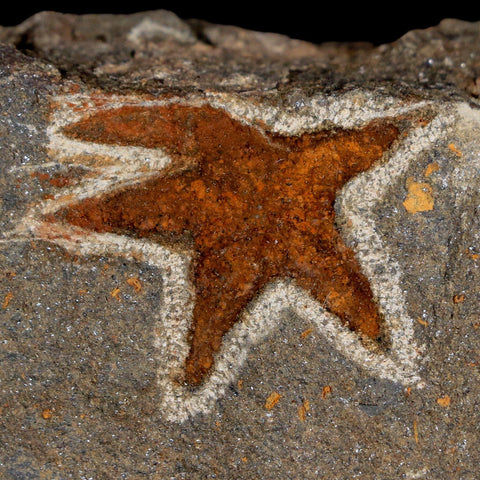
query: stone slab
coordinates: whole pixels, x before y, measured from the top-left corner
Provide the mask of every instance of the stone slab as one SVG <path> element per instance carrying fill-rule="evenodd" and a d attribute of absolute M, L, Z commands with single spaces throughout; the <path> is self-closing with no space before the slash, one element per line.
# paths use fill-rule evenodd
<path fill-rule="evenodd" d="M 0 477 L 7 479 L 139 479 L 274 478 L 477 479 L 479 474 L 480 276 L 480 112 L 480 24 L 446 20 L 436 27 L 409 33 L 390 45 L 342 44 L 314 45 L 277 35 L 180 19 L 170 12 L 158 11 L 127 15 L 66 15 L 49 12 L 38 14 L 18 26 L 0 28 L 0 222 Z M 173 105 L 224 111 L 236 124 L 283 138 L 341 130 L 358 131 L 373 122 L 393 121 L 401 134 L 374 165 L 345 184 L 335 197 L 335 224 L 346 247 L 352 249 L 384 318 L 385 345 L 371 343 L 329 311 L 328 298 L 321 302 L 290 278 L 275 278 L 245 307 L 240 320 L 223 337 L 212 368 L 199 387 L 183 382 L 195 297 L 191 249 L 117 231 L 89 231 L 58 220 L 54 215 L 73 204 L 144 184 L 174 163 L 176 152 L 135 142 L 84 139 L 67 135 L 69 125 L 122 111 L 159 111 Z M 133 126 L 132 120 L 121 120 L 119 129 Z"/>

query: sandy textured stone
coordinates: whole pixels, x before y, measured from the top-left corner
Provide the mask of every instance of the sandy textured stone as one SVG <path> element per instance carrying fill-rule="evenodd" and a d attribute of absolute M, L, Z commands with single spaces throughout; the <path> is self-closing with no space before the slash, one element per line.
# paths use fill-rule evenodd
<path fill-rule="evenodd" d="M 152 479 L 261 478 L 476 479 L 479 472 L 478 424 L 480 356 L 480 112 L 480 24 L 449 20 L 429 29 L 411 32 L 390 45 L 346 44 L 314 45 L 280 36 L 180 19 L 170 12 L 158 11 L 125 16 L 40 13 L 16 27 L 0 27 L 0 445 L 0 477 L 7 479 Z M 394 122 L 401 134 L 373 167 L 351 179 L 335 197 L 336 224 L 346 245 L 353 250 L 385 320 L 388 346 L 377 344 L 346 328 L 327 308 L 289 278 L 276 278 L 245 308 L 239 321 L 225 334 L 208 377 L 197 387 L 184 383 L 183 368 L 189 348 L 189 332 L 195 300 L 190 271 L 192 252 L 188 248 L 117 231 L 88 231 L 57 220 L 59 211 L 83 201 L 143 183 L 175 165 L 173 151 L 138 142 L 108 142 L 100 127 L 99 140 L 68 136 L 69 127 L 90 118 L 110 118 L 122 109 L 158 111 L 175 104 L 220 109 L 242 125 L 285 138 L 342 128 L 358 132 L 371 122 Z"/>

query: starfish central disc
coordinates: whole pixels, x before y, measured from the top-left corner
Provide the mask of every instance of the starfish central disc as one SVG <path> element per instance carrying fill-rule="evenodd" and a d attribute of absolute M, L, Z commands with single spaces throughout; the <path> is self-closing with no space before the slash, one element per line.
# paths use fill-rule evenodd
<path fill-rule="evenodd" d="M 190 352 L 185 365 L 186 381 L 199 385 L 211 369 L 224 334 L 231 329 L 245 307 L 267 283 L 277 278 L 290 278 L 306 290 L 350 329 L 375 340 L 380 338 L 382 321 L 367 279 L 363 274 L 352 250 L 346 246 L 335 227 L 335 194 L 348 180 L 371 167 L 391 145 L 398 135 L 398 128 L 389 120 L 374 121 L 360 129 L 344 130 L 336 129 L 294 136 L 273 134 L 235 120 L 224 111 L 207 106 L 197 107 L 174 104 L 165 106 L 126 106 L 97 113 L 65 128 L 64 134 L 75 139 L 103 144 L 160 148 L 172 158 L 171 166 L 159 172 L 158 177 L 116 191 L 79 201 L 58 213 L 62 220 L 88 230 L 138 236 L 170 244 L 188 241 L 193 251 L 191 278 L 196 294 L 191 331 Z"/>

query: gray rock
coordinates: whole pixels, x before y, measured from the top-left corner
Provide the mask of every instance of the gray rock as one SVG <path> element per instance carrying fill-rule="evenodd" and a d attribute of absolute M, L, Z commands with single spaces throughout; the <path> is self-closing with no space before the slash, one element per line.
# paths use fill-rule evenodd
<path fill-rule="evenodd" d="M 377 47 L 362 43 L 314 45 L 285 37 L 179 18 L 169 11 L 159 11 L 125 15 L 71 15 L 43 12 L 14 27 L 0 27 L 0 444 L 0 478 L 5 479 L 138 479 L 273 478 L 478 479 L 480 460 L 478 436 L 480 386 L 480 110 L 480 24 L 449 20 L 426 30 L 410 32 L 394 43 Z M 159 148 L 84 141 L 67 136 L 63 128 L 85 118 L 127 108 L 153 109 L 172 104 L 215 107 L 243 124 L 286 137 L 335 128 L 358 129 L 373 120 L 394 119 L 403 133 L 374 167 L 350 180 L 336 196 L 336 222 L 346 244 L 353 249 L 385 318 L 388 343 L 381 348 L 361 339 L 287 278 L 272 282 L 246 309 L 240 322 L 226 334 L 211 373 L 200 387 L 185 386 L 182 381 L 193 304 L 188 252 L 118 233 L 88 233 L 51 220 L 70 203 L 148 180 L 168 165 L 170 157 Z"/>

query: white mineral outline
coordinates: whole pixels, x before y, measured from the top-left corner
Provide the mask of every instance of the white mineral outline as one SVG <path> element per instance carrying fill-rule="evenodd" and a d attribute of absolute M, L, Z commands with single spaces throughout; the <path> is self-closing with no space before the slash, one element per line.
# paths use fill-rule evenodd
<path fill-rule="evenodd" d="M 344 327 L 336 316 L 328 312 L 303 289 L 288 280 L 274 281 L 267 285 L 263 293 L 244 310 L 240 321 L 225 335 L 212 372 L 195 392 L 175 380 L 177 372 L 181 371 L 189 351 L 188 336 L 194 304 L 194 290 L 188 279 L 190 256 L 147 240 L 109 233 L 96 233 L 69 225 L 46 223 L 42 218 L 82 199 L 99 195 L 153 177 L 172 161 L 161 149 L 97 144 L 68 138 L 61 133 L 63 127 L 85 117 L 85 111 L 96 112 L 128 105 L 145 106 L 163 105 L 174 102 L 195 105 L 208 103 L 214 107 L 224 109 L 236 119 L 245 123 L 261 120 L 270 125 L 273 131 L 290 135 L 332 124 L 346 128 L 361 125 L 375 118 L 391 117 L 428 107 L 428 102 L 404 103 L 392 97 L 385 96 L 378 100 L 378 93 L 356 92 L 338 97 L 317 97 L 310 100 L 299 113 L 264 106 L 260 107 L 242 99 L 225 94 L 182 100 L 163 100 L 131 96 L 109 95 L 95 94 L 95 102 L 89 94 L 62 95 L 54 99 L 58 107 L 54 112 L 48 129 L 50 162 L 20 167 L 25 170 L 80 166 L 90 170 L 92 174 L 84 177 L 78 185 L 63 189 L 52 198 L 38 203 L 32 207 L 3 241 L 23 241 L 27 238 L 49 241 L 79 255 L 121 255 L 127 258 L 138 259 L 160 270 L 163 281 L 163 304 L 152 315 L 156 317 L 152 331 L 158 365 L 157 378 L 162 400 L 160 407 L 162 416 L 169 421 L 181 422 L 200 413 L 209 413 L 230 384 L 235 381 L 252 345 L 257 344 L 270 335 L 280 320 L 283 311 L 289 309 L 302 319 L 313 322 L 324 337 L 347 358 L 355 362 L 373 375 L 409 386 L 423 386 L 417 363 L 420 349 L 414 338 L 413 320 L 408 316 L 401 280 L 402 268 L 392 257 L 376 230 L 372 211 L 388 186 L 406 172 L 411 162 L 436 142 L 453 122 L 453 115 L 438 113 L 428 125 L 414 128 L 383 161 L 351 180 L 337 196 L 340 208 L 349 221 L 348 232 L 356 241 L 355 252 L 383 314 L 391 342 L 389 354 L 364 345 L 357 334 Z"/>

